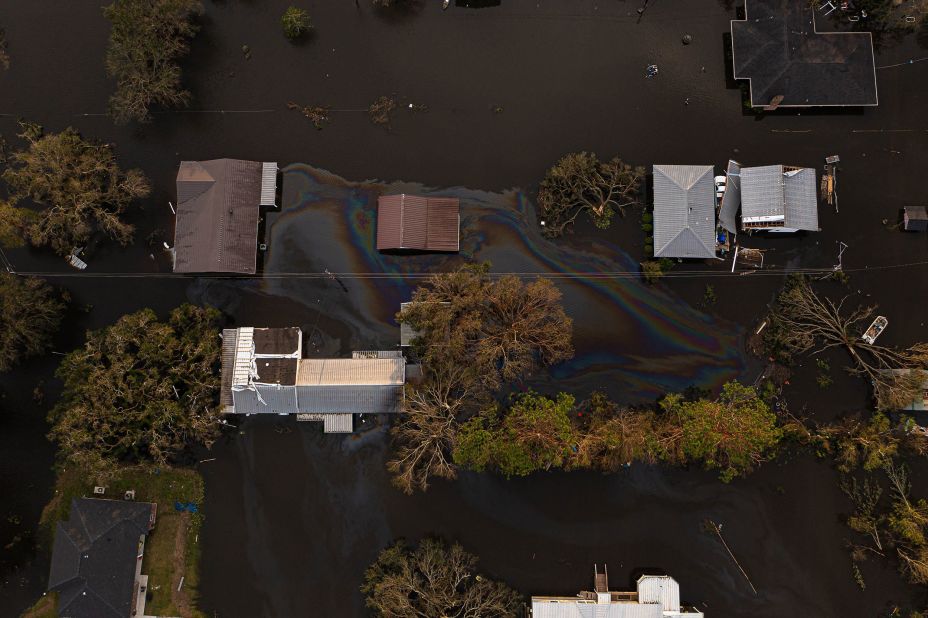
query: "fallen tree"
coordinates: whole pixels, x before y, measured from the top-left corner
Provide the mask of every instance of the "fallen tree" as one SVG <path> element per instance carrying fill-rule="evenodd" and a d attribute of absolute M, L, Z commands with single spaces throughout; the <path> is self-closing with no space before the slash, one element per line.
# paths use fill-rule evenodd
<path fill-rule="evenodd" d="M 884 410 L 904 408 L 916 398 L 924 381 L 928 378 L 928 343 L 918 343 L 904 350 L 868 343 L 860 337 L 876 310 L 873 306 L 848 308 L 848 295 L 836 303 L 827 297 L 819 295 L 805 276 L 794 276 L 789 278 L 774 307 L 771 327 L 766 336 L 770 347 L 783 351 L 790 355 L 807 353 L 818 354 L 834 347 L 841 347 L 850 354 L 854 363 L 847 371 L 866 377 L 872 384 L 877 407 Z"/>

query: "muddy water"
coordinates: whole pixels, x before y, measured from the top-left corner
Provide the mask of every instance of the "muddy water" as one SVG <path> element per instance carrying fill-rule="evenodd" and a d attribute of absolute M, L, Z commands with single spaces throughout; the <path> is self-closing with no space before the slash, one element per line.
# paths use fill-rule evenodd
<path fill-rule="evenodd" d="M 0 25 L 6 29 L 13 66 L 0 74 L 0 130 L 9 140 L 21 115 L 57 130 L 69 125 L 115 144 L 123 165 L 143 167 L 154 183 L 153 196 L 134 216 L 140 242 L 126 250 L 103 246 L 92 259 L 90 272 L 166 273 L 168 262 L 143 241 L 153 232 L 173 230 L 169 207 L 178 160 L 227 156 L 306 163 L 304 192 L 341 183 L 340 191 L 289 221 L 285 213 L 272 230 L 268 269 L 281 274 L 292 268 L 398 272 L 442 267 L 442 263 L 381 258 L 369 249 L 370 224 L 339 211 L 363 212 L 369 191 L 399 180 L 457 194 L 471 204 L 464 240 L 469 252 L 500 270 L 618 270 L 639 259 L 643 236 L 632 217 L 603 233 L 581 225 L 574 236 L 551 246 L 524 225 L 529 209 L 516 187 L 528 187 L 566 150 L 587 149 L 639 163 L 782 163 L 820 167 L 825 154 L 841 154 L 840 214 L 821 209 L 822 232 L 794 239 L 752 240 L 775 266 L 831 266 L 839 239 L 850 245 L 843 263 L 855 272 L 850 290 L 891 318 L 884 340 L 898 345 L 925 339 L 926 268 L 884 269 L 928 259 L 928 238 L 888 229 L 902 206 L 926 201 L 922 172 L 928 151 L 923 112 L 928 92 L 928 62 L 879 71 L 880 108 L 860 113 L 745 116 L 725 77 L 723 35 L 733 14 L 715 1 L 653 0 L 639 24 L 634 2 L 508 0 L 500 7 L 477 11 L 426 4 L 399 17 L 375 12 L 365 3 L 324 1 L 309 7 L 317 28 L 313 38 L 295 47 L 280 36 L 278 18 L 288 2 L 209 2 L 185 72 L 198 109 L 230 112 L 159 115 L 151 126 L 118 128 L 100 116 L 112 86 L 101 70 L 107 29 L 97 4 L 40 1 L 0 3 Z M 313 429 L 255 421 L 214 449 L 217 460 L 206 465 L 209 523 L 204 532 L 203 607 L 218 616 L 358 616 L 360 573 L 379 548 L 396 536 L 447 535 L 482 556 L 484 568 L 531 593 L 571 593 L 587 585 L 592 562 L 609 562 L 613 582 L 625 585 L 638 568 L 662 568 L 680 579 L 684 597 L 717 616 L 874 615 L 892 600 L 924 603 L 924 596 L 874 561 L 864 566 L 869 588 L 860 593 L 851 579 L 839 514 L 848 509 L 829 467 L 806 457 L 769 466 L 748 480 L 724 486 L 702 472 L 634 468 L 628 476 L 544 475 L 517 482 L 470 476 L 409 499 L 391 489 L 383 471 L 384 437 L 375 433 L 361 439 L 324 438 Z M 737 344 L 779 285 L 779 276 L 673 279 L 651 291 L 626 282 L 563 283 L 565 301 L 577 321 L 577 360 L 556 372 L 547 387 L 604 388 L 632 399 L 700 379 L 711 385 L 735 375 L 754 377 Z M 88 311 L 74 310 L 55 349 L 65 351 L 80 343 L 82 333 L 146 305 L 163 312 L 184 300 L 217 304 L 237 324 L 302 325 L 315 351 L 333 353 L 396 342 L 391 315 L 412 284 L 408 279 L 345 282 L 348 294 L 328 280 L 192 280 L 57 278 Z M 29 542 L 42 506 L 50 496 L 52 452 L 44 438 L 44 405 L 32 402 L 31 391 L 41 380 L 53 398 L 53 357 L 3 376 L 0 424 L 0 547 L 0 571 L 0 615 L 17 615 L 44 587 L 48 557 Z M 858 410 L 867 403 L 861 383 L 843 379 L 835 356 L 833 389 L 818 390 L 812 371 L 800 372 L 788 394 L 792 404 L 822 418 Z M 362 111 L 333 111 L 331 124 L 320 132 L 285 106 L 287 101 L 361 110 L 381 94 L 394 94 L 401 104 L 389 129 L 373 126 Z M 761 594 L 754 597 L 719 546 L 698 529 L 703 517 L 715 518 Z M 43 252 L 17 251 L 11 257 L 20 270 L 67 272 L 67 266 Z M 927 55 L 911 38 L 880 50 L 878 66 Z M 720 300 L 706 315 L 697 307 L 709 282 Z M 661 67 L 656 79 L 643 76 L 651 62 Z M 320 168 L 342 177 L 317 182 Z M 428 106 L 428 112 L 409 112 L 409 102 Z"/>

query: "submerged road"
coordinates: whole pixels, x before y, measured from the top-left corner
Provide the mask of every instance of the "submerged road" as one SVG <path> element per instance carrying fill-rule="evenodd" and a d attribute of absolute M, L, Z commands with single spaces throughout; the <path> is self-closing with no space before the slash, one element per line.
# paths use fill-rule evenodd
<path fill-rule="evenodd" d="M 183 73 L 194 99 L 191 109 L 160 114 L 147 126 L 116 127 L 103 115 L 113 85 L 102 70 L 108 27 L 97 4 L 36 1 L 0 5 L 0 26 L 6 30 L 12 67 L 0 73 L 0 131 L 12 144 L 20 116 L 57 131 L 69 125 L 115 145 L 121 164 L 146 170 L 154 195 L 131 218 L 138 228 L 135 246 L 99 246 L 84 277 L 44 251 L 18 250 L 7 253 L 18 270 L 66 274 L 53 280 L 71 292 L 73 308 L 54 348 L 61 353 L 81 344 L 84 332 L 148 305 L 162 313 L 186 300 L 221 307 L 234 325 L 303 326 L 313 352 L 330 354 L 397 341 L 391 317 L 415 279 L 343 279 L 347 293 L 326 278 L 289 277 L 288 272 L 406 273 L 453 266 L 455 260 L 383 258 L 370 249 L 369 195 L 380 188 L 445 191 L 465 198 L 464 257 L 492 260 L 495 270 L 550 273 L 631 271 L 640 258 L 643 235 L 633 212 L 603 233 L 581 224 L 575 234 L 553 244 L 538 237 L 527 192 L 565 151 L 588 150 L 634 163 L 785 164 L 821 168 L 825 155 L 840 154 L 840 213 L 820 209 L 821 233 L 755 242 L 774 269 L 827 268 L 835 263 L 839 240 L 849 244 L 842 263 L 853 272 L 850 289 L 891 318 L 881 342 L 898 345 L 928 340 L 924 307 L 928 268 L 883 268 L 928 261 L 928 237 L 902 234 L 893 225 L 902 206 L 926 202 L 922 168 L 928 157 L 928 62 L 906 63 L 926 55 L 914 36 L 884 43 L 877 58 L 880 107 L 866 110 L 753 116 L 742 113 L 739 91 L 726 79 L 725 35 L 735 10 L 724 1 L 653 0 L 639 20 L 636 2 L 504 0 L 501 6 L 477 11 L 425 2 L 392 13 L 349 2 L 321 1 L 310 6 L 315 34 L 294 46 L 280 34 L 279 17 L 289 1 L 208 3 Z M 378 431 L 351 438 L 322 437 L 317 428 L 255 420 L 216 446 L 201 470 L 208 481 L 200 604 L 209 616 L 356 616 L 364 613 L 359 587 L 365 566 L 391 539 L 439 533 L 481 556 L 481 567 L 530 594 L 572 594 L 589 585 L 592 563 L 609 563 L 613 584 L 625 587 L 641 569 L 666 571 L 679 580 L 683 597 L 713 616 L 874 616 L 896 604 L 925 606 L 925 592 L 903 584 L 893 568 L 875 560 L 864 564 L 865 592 L 852 579 L 841 517 L 850 509 L 828 464 L 806 455 L 767 465 L 748 479 L 724 485 L 704 471 L 633 467 L 627 475 L 543 474 L 517 481 L 468 474 L 412 498 L 393 490 L 383 468 L 387 439 Z M 732 376 L 754 376 L 739 339 L 761 314 L 780 283 L 780 276 L 705 277 L 694 264 L 652 289 L 630 279 L 558 280 L 577 327 L 577 359 L 536 380 L 538 389 L 607 390 L 623 400 L 643 400 L 664 389 L 716 385 Z M 159 245 L 173 230 L 174 177 L 179 161 L 221 157 L 276 161 L 287 167 L 283 210 L 270 227 L 267 271 L 283 275 L 262 279 L 174 278 Z M 59 388 L 52 375 L 59 356 L 48 356 L 0 377 L 0 616 L 15 616 L 39 596 L 47 580 L 48 556 L 34 544 L 40 509 L 51 496 L 53 450 L 46 440 L 44 417 Z M 839 374 L 847 360 L 835 355 L 835 386 L 823 392 L 801 368 L 787 393 L 793 406 L 821 418 L 859 411 L 867 405 L 866 385 Z M 759 591 L 755 597 L 716 539 L 700 530 L 705 517 L 724 524 L 725 538 Z M 388 128 L 373 125 L 363 110 L 380 95 L 393 95 L 400 104 Z M 332 122 L 318 132 L 289 103 L 332 106 Z M 718 304 L 700 308 L 707 283 L 714 286 Z M 645 78 L 650 63 L 660 67 L 657 77 Z"/>

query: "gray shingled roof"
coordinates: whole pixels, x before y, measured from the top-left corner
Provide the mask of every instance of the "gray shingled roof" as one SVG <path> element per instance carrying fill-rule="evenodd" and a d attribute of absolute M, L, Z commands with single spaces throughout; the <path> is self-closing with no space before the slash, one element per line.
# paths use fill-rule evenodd
<path fill-rule="evenodd" d="M 149 503 L 81 498 L 72 500 L 68 520 L 58 523 L 53 547 L 48 589 L 58 593 L 58 615 L 72 618 L 124 618 L 130 615 L 134 585 L 136 561 L 140 537 L 150 531 L 155 505 Z"/>
<path fill-rule="evenodd" d="M 872 36 L 869 32 L 816 32 L 814 20 L 814 11 L 807 0 L 745 0 L 746 19 L 731 21 L 734 79 L 749 79 L 752 106 L 766 106 L 778 95 L 784 96 L 780 106 L 872 106 L 878 103 Z"/>
<path fill-rule="evenodd" d="M 674 165 L 653 165 L 654 200 L 654 256 L 677 258 L 715 258 L 715 206 L 714 171 L 712 166 Z"/>
<path fill-rule="evenodd" d="M 784 216 L 784 227 L 802 230 L 819 231 L 817 209 L 816 174 L 814 169 L 806 168 L 787 170 L 781 165 L 741 168 L 741 189 L 742 217 Z"/>
<path fill-rule="evenodd" d="M 219 159 L 207 161 L 182 161 L 177 176 L 177 209 L 175 235 L 175 272 L 193 273 L 202 272 L 222 272 L 254 274 L 256 270 L 257 235 L 262 182 L 262 163 L 231 159 Z"/>

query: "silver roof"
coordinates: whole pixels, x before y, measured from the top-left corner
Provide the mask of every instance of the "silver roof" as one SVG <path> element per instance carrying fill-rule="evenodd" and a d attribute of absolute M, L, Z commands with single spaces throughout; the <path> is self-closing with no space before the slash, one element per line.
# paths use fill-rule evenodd
<path fill-rule="evenodd" d="M 653 165 L 654 198 L 654 256 L 677 258 L 712 258 L 716 256 L 715 245 L 715 209 L 714 168 L 708 165 Z"/>
<path fill-rule="evenodd" d="M 741 168 L 741 184 L 742 218 L 783 216 L 784 220 L 784 227 L 812 231 L 819 231 L 817 209 L 816 176 L 815 169 L 803 168 L 796 170 L 785 170 L 783 165 L 766 166 Z"/>
<path fill-rule="evenodd" d="M 726 230 L 737 235 L 737 216 L 741 203 L 741 164 L 733 160 L 729 160 L 726 172 L 727 178 L 726 185 L 726 189 L 723 196 L 719 213 L 719 223 Z"/>

